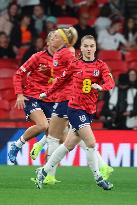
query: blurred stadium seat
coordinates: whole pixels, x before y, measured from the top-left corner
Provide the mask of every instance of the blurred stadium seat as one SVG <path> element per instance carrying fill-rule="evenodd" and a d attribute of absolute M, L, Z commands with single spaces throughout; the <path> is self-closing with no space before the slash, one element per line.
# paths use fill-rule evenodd
<path fill-rule="evenodd" d="M 125 55 L 125 61 L 126 61 L 128 65 L 128 69 L 136 69 L 137 71 L 137 50 L 131 50 L 133 51 L 128 51 Z"/>
<path fill-rule="evenodd" d="M 109 66 L 110 70 L 112 73 L 114 78 L 117 79 L 121 73 L 126 73 L 128 70 L 127 63 L 123 61 L 106 61 L 107 65 Z"/>
<path fill-rule="evenodd" d="M 10 105 L 12 100 L 13 101 L 14 100 L 15 102 L 16 96 L 14 90 L 15 89 L 7 89 L 5 90 L 1 90 L 1 95 L 2 99 L 4 99 L 10 101 Z"/>
<path fill-rule="evenodd" d="M 10 108 L 9 102 L 6 100 L 2 100 L 4 99 L 0 100 L 0 111 L 1 109 L 5 110 L 9 110 Z"/>
<path fill-rule="evenodd" d="M 121 51 L 115 50 L 100 50 L 98 53 L 98 58 L 105 61 L 106 59 L 107 61 L 110 60 L 110 61 L 113 60 L 119 60 L 117 61 L 122 60 L 122 55 Z"/>
<path fill-rule="evenodd" d="M 70 26 L 74 25 L 78 23 L 78 19 L 74 17 L 57 17 L 57 27 L 60 28 L 58 27 Z"/>
<path fill-rule="evenodd" d="M 14 120 L 19 119 L 23 119 L 24 120 L 25 119 L 25 115 L 23 110 L 18 110 L 14 108 L 10 110 L 9 114 L 9 118 Z"/>
<path fill-rule="evenodd" d="M 16 59 L 12 59 L 8 58 L 9 59 L 4 59 L 0 58 L 0 68 L 4 68 L 13 69 L 17 69 L 18 67 L 18 63 Z"/>
<path fill-rule="evenodd" d="M 128 69 L 133 69 L 137 70 L 137 61 L 130 61 L 132 62 L 128 62 Z"/>
<path fill-rule="evenodd" d="M 0 78 L 12 78 L 15 73 L 15 70 L 8 68 L 0 68 Z"/>
<path fill-rule="evenodd" d="M 132 51 L 128 51 L 125 55 L 125 59 L 127 62 L 132 61 L 137 61 L 137 50 L 130 50 Z"/>
<path fill-rule="evenodd" d="M 0 93 L 1 91 L 1 90 L 5 90 L 8 89 L 13 88 L 13 79 L 11 78 L 7 78 L 3 79 L 4 78 L 0 79 Z"/>

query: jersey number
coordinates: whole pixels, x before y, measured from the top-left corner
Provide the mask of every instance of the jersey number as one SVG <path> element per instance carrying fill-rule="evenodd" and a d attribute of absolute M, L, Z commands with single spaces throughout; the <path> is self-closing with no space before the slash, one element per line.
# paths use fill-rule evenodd
<path fill-rule="evenodd" d="M 91 89 L 91 80 L 89 79 L 84 79 L 83 81 L 83 85 L 82 89 L 83 93 L 90 93 Z"/>

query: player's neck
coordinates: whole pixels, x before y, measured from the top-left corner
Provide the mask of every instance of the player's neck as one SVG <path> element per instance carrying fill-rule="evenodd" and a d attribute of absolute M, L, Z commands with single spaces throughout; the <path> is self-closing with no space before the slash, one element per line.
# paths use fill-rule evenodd
<path fill-rule="evenodd" d="M 49 53 L 49 54 L 53 56 L 56 51 L 55 49 L 51 49 L 49 46 L 47 49 Z"/>
<path fill-rule="evenodd" d="M 92 56 L 89 57 L 89 58 L 85 56 L 83 56 L 83 60 L 86 61 L 94 61 L 95 57 L 94 55 Z"/>

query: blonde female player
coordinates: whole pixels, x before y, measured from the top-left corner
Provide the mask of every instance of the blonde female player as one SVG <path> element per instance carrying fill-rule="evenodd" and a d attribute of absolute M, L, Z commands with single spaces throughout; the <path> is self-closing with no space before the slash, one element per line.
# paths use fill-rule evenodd
<path fill-rule="evenodd" d="M 49 135 L 48 137 L 51 142 L 52 151 L 51 154 L 55 150 L 52 145 L 52 141 L 55 137 L 56 138 L 62 141 L 63 141 L 64 130 L 68 122 L 67 113 L 68 105 L 68 101 L 70 97 L 71 90 L 71 86 L 72 82 L 70 77 L 70 79 L 68 83 L 67 81 L 67 85 L 64 85 L 59 89 L 56 90 L 58 91 L 53 93 L 55 97 L 57 92 L 57 99 L 55 100 L 59 103 L 55 112 L 51 119 L 50 124 L 49 131 Z M 54 55 L 54 66 L 55 70 L 62 71 L 63 72 L 66 67 L 68 63 L 75 59 L 76 60 L 73 55 L 68 48 L 68 44 L 64 42 L 63 44 L 62 40 L 67 41 L 65 40 L 64 40 L 64 34 L 62 38 L 61 40 L 60 38 L 62 33 L 61 32 L 57 30 L 56 35 L 54 35 L 54 39 L 53 40 L 54 46 L 61 48 Z M 103 178 L 106 179 L 110 176 L 109 175 L 113 170 L 112 168 L 105 164 L 98 152 L 98 157 L 99 167 L 102 173 Z M 34 146 L 31 153 L 32 158 L 35 159 L 42 148 L 41 141 L 34 145 Z M 80 144 L 86 151 L 86 147 L 82 141 Z M 88 163 L 91 169 L 93 169 L 90 165 L 90 161 Z M 42 139 L 42 143 L 43 145 L 44 138 Z M 66 30 L 61 29 L 65 33 Z M 46 142 L 46 137 L 45 139 L 45 144 Z M 66 32 L 66 36 L 67 38 L 67 34 Z M 64 63 L 67 62 L 67 64 Z"/>
<path fill-rule="evenodd" d="M 82 61 L 74 61 L 71 65 L 69 69 L 64 72 L 61 78 L 58 78 L 52 88 L 47 92 L 47 96 L 59 87 L 64 85 L 68 83 L 69 78 L 73 75 L 73 84 L 72 95 L 68 105 L 68 115 L 69 121 L 72 126 L 72 130 L 70 130 L 64 143 L 57 148 L 54 152 L 45 166 L 37 170 L 36 184 L 38 188 L 42 188 L 43 181 L 48 172 L 63 158 L 68 151 L 72 150 L 75 146 L 82 138 L 85 143 L 87 148 L 88 157 L 94 159 L 94 163 L 90 160 L 91 165 L 92 163 L 93 172 L 97 185 L 106 190 L 110 190 L 113 186 L 112 184 L 103 179 L 99 171 L 97 161 L 98 161 L 97 156 L 97 152 L 95 146 L 95 138 L 91 129 L 90 124 L 93 118 L 93 114 L 95 113 L 96 109 L 96 104 L 98 96 L 98 91 L 104 91 L 112 89 L 114 86 L 114 81 L 110 72 L 106 64 L 103 62 L 95 58 L 96 44 L 95 40 L 93 36 L 88 35 L 82 38 L 81 43 L 81 49 L 83 56 Z M 101 83 L 103 79 L 103 85 Z"/>
<path fill-rule="evenodd" d="M 52 103 L 48 98 L 46 102 L 39 100 L 39 92 L 44 89 L 43 88 L 47 90 L 51 85 L 52 79 L 53 78 L 52 73 L 52 60 L 55 50 L 56 49 L 51 46 L 51 43 L 54 32 L 51 32 L 48 37 L 47 41 L 47 50 L 42 51 L 35 54 L 30 57 L 17 71 L 14 77 L 14 85 L 15 93 L 17 96 L 17 98 L 15 106 L 19 109 L 24 109 L 24 110 L 26 114 L 26 119 L 29 119 L 35 123 L 36 124 L 32 126 L 27 129 L 24 133 L 16 142 L 11 145 L 11 148 L 8 154 L 9 158 L 12 163 L 16 164 L 16 158 L 19 151 L 25 143 L 27 141 L 42 132 L 47 132 L 49 125 L 47 118 L 50 118 L 53 108 L 54 103 Z M 25 77 L 25 82 L 24 80 Z"/>

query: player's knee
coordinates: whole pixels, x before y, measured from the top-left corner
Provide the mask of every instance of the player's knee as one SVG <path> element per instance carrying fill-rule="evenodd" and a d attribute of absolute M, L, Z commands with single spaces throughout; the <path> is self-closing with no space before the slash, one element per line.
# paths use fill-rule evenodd
<path fill-rule="evenodd" d="M 65 144 L 66 148 L 70 151 L 74 149 L 75 147 L 75 145 L 69 144 Z"/>
<path fill-rule="evenodd" d="M 96 142 L 97 141 L 93 140 L 89 142 L 88 141 L 87 146 L 89 148 L 94 148 L 96 146 Z"/>
<path fill-rule="evenodd" d="M 37 125 L 39 130 L 41 131 L 39 132 L 46 132 L 49 126 L 49 124 L 47 123 L 43 124 L 39 124 Z"/>

